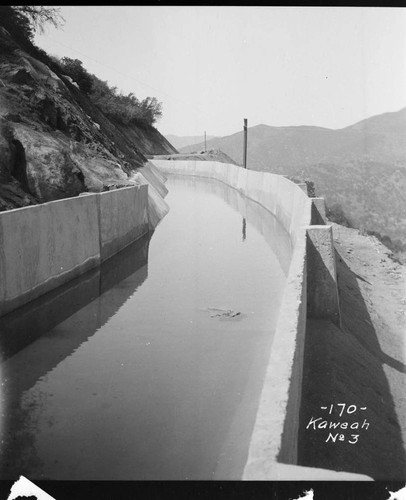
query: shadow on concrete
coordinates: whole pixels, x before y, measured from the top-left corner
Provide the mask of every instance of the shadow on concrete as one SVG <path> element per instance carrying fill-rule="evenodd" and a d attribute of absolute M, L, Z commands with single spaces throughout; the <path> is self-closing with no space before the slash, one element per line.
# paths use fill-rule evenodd
<path fill-rule="evenodd" d="M 325 264 L 326 255 L 322 255 L 322 251 L 314 243 L 308 233 L 306 240 L 307 270 L 307 314 L 309 318 L 316 318 L 331 319 L 338 327 L 340 324 L 339 305 L 339 301 L 337 293 L 337 286 L 332 274 L 332 269 L 329 270 Z"/>
<path fill-rule="evenodd" d="M 149 233 L 124 249 L 98 267 L 44 295 L 20 308 L 0 318 L 0 355 L 3 362 L 51 330 L 57 325 L 75 313 L 120 282 L 137 271 L 142 270 L 139 274 L 139 279 L 133 282 L 133 288 L 118 296 L 116 300 L 111 300 L 104 305 L 100 326 L 112 316 L 134 290 L 144 282 L 147 276 L 148 249 L 152 233 Z M 75 338 L 66 355 L 70 354 L 81 342 L 81 339 Z M 86 334 L 86 339 L 95 332 L 90 330 Z"/>
<path fill-rule="evenodd" d="M 311 208 L 311 225 L 325 225 L 326 223 L 325 219 L 320 211 L 320 207 L 317 206 L 316 202 L 313 198 Z M 325 210 L 324 204 L 324 200 L 321 202 Z"/>
<path fill-rule="evenodd" d="M 379 341 L 355 275 L 337 252 L 336 254 L 338 281 L 342 325 L 340 329 L 329 320 L 311 319 L 307 321 L 299 438 L 299 464 L 369 475 L 376 480 L 390 480 L 403 481 L 406 477 L 406 457 L 393 399 L 384 369 L 385 364 L 403 373 L 405 368 L 401 362 L 385 354 L 380 347 Z M 329 422 L 348 422 L 349 426 L 358 422 L 359 429 L 314 429 L 315 424 L 309 424 L 312 417 Z M 339 415 L 341 408 L 337 404 L 355 405 L 357 409 L 354 413 Z M 329 437 L 330 433 L 338 436 L 335 442 Z M 333 412 L 329 414 L 331 404 L 335 404 Z"/>

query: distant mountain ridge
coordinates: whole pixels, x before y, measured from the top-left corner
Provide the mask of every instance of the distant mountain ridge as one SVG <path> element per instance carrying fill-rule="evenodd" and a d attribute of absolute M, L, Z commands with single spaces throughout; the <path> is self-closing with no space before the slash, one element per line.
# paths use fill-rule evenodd
<path fill-rule="evenodd" d="M 389 236 L 391 240 L 406 245 L 406 107 L 398 111 L 385 113 L 371 117 L 344 128 L 335 130 L 316 126 L 297 126 L 277 127 L 261 124 L 248 128 L 248 168 L 294 176 L 314 181 L 317 195 L 325 197 L 327 205 L 334 210 L 340 205 L 343 212 L 355 227 Z M 243 153 L 243 131 L 224 137 L 218 137 L 207 141 L 207 149 L 220 149 L 241 166 Z M 181 154 L 202 150 L 202 143 L 180 148 Z"/>
<path fill-rule="evenodd" d="M 275 166 L 309 164 L 335 160 L 359 159 L 360 155 L 367 156 L 369 160 L 396 162 L 404 164 L 406 160 L 406 150 L 404 136 L 406 129 L 406 107 L 397 112 L 386 113 L 366 119 L 344 128 L 338 130 L 314 126 L 297 126 L 277 127 L 261 124 L 248 128 L 248 156 L 250 168 L 256 169 L 271 168 Z M 207 149 L 220 149 L 233 158 L 237 163 L 242 164 L 243 131 L 227 136 L 214 138 L 207 141 Z M 178 149 L 183 153 L 189 153 L 202 149 L 205 144 L 201 142 Z"/>

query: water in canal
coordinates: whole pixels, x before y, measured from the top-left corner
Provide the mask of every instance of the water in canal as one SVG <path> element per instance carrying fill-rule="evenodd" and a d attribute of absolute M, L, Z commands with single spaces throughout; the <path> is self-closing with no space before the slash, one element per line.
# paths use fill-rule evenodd
<path fill-rule="evenodd" d="M 222 183 L 198 178 L 170 176 L 167 183 L 170 210 L 151 237 L 143 238 L 97 269 L 0 320 L 2 358 L 1 445 L 0 479 L 15 479 L 21 474 L 31 479 L 135 480 L 140 479 L 240 479 L 244 467 L 290 258 L 290 241 L 279 224 L 266 210 Z"/>

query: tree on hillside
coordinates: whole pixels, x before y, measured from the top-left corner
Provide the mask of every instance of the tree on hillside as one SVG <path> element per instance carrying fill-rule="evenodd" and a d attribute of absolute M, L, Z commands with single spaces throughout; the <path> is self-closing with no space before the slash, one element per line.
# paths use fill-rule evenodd
<path fill-rule="evenodd" d="M 93 79 L 91 75 L 83 66 L 81 61 L 77 59 L 72 59 L 67 57 L 63 57 L 59 62 L 62 70 L 76 82 L 84 93 L 88 94 L 92 91 L 93 85 Z"/>
<path fill-rule="evenodd" d="M 12 9 L 17 12 L 21 15 L 29 19 L 29 20 L 34 32 L 38 30 L 43 33 L 44 29 L 44 25 L 48 24 L 52 24 L 55 28 L 59 28 L 63 24 L 64 20 L 60 13 L 60 9 L 52 7 L 44 6 L 34 6 L 26 5 L 24 6 L 12 6 Z"/>
<path fill-rule="evenodd" d="M 0 6 L 0 24 L 13 36 L 20 42 L 32 42 L 35 32 L 38 31 L 42 32 L 45 25 L 51 23 L 54 27 L 58 27 L 63 24 L 64 20 L 60 14 L 58 8 L 42 6 L 8 6 Z"/>
<path fill-rule="evenodd" d="M 159 119 L 162 115 L 162 103 L 158 102 L 158 100 L 154 97 L 146 97 L 140 104 L 142 114 L 146 122 L 151 125 Z"/>
<path fill-rule="evenodd" d="M 126 125 L 133 124 L 144 125 L 142 124 L 152 125 L 156 120 L 162 116 L 162 104 L 154 97 L 148 97 L 141 101 L 131 92 L 127 96 L 119 92 L 116 87 L 110 87 L 106 81 L 102 81 L 94 75 L 92 75 L 93 82 L 90 97 L 93 103 L 97 106 L 110 118 L 118 122 Z"/>

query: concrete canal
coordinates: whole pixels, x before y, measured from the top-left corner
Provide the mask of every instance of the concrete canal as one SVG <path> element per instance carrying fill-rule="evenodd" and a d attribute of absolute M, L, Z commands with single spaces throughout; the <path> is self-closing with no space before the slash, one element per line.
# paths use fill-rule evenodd
<path fill-rule="evenodd" d="M 2 416 L 1 479 L 14 478 L 21 474 L 31 479 L 128 479 L 240 479 L 245 465 L 291 255 L 290 240 L 276 219 L 259 205 L 218 181 L 169 175 L 167 201 L 171 209 L 151 237 L 145 237 L 86 275 L 2 318 Z"/>

